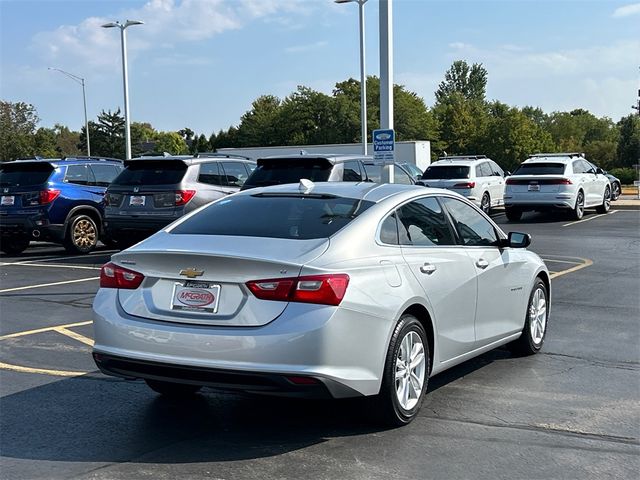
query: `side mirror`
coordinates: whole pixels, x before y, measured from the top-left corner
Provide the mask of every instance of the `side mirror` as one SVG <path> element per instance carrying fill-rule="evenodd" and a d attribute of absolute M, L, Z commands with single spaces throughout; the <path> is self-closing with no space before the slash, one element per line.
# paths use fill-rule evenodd
<path fill-rule="evenodd" d="M 526 233 L 514 232 L 508 232 L 508 246 L 512 248 L 524 248 L 528 247 L 531 243 L 531 235 Z"/>

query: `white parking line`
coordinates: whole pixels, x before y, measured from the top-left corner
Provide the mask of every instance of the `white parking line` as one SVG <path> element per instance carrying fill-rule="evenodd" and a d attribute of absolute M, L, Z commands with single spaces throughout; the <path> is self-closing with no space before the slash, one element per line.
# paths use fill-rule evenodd
<path fill-rule="evenodd" d="M 35 267 L 58 268 L 86 269 L 87 270 L 100 270 L 102 267 L 93 267 L 77 265 L 70 265 L 66 264 L 62 265 L 56 264 L 21 263 L 14 263 L 0 262 L 0 266 L 18 266 Z"/>
<path fill-rule="evenodd" d="M 17 291 L 31 289 L 46 287 L 51 286 L 63 285 L 67 284 L 76 283 L 94 280 L 97 280 L 101 277 L 91 277 L 87 278 L 72 280 L 65 281 L 34 285 L 19 287 L 4 289 L 0 290 L 0 293 L 4 293 Z"/>
<path fill-rule="evenodd" d="M 600 217 L 610 215 L 618 212 L 618 210 L 611 210 L 610 212 L 605 214 L 601 214 L 581 220 L 573 222 L 572 222 L 562 225 L 562 227 L 566 227 L 593 220 Z"/>

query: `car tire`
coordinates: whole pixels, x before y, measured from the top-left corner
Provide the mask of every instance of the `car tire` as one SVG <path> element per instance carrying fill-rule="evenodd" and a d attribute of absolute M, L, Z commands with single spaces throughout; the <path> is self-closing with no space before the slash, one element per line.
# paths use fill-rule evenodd
<path fill-rule="evenodd" d="M 71 218 L 63 242 L 64 247 L 68 252 L 73 253 L 85 254 L 90 252 L 96 247 L 98 240 L 98 227 L 95 221 L 87 215 L 80 214 Z"/>
<path fill-rule="evenodd" d="M 611 200 L 613 201 L 617 200 L 620 196 L 621 192 L 621 186 L 618 182 L 614 182 L 612 185 L 612 189 Z"/>
<path fill-rule="evenodd" d="M 576 202 L 571 214 L 572 219 L 577 220 L 581 220 L 584 215 L 584 208 L 585 200 L 583 191 L 579 190 L 576 198 Z"/>
<path fill-rule="evenodd" d="M 506 216 L 509 221 L 518 221 L 521 219 L 523 212 L 520 210 L 513 208 L 505 208 L 505 212 Z"/>
<path fill-rule="evenodd" d="M 596 208 L 597 213 L 602 214 L 606 214 L 610 210 L 611 202 L 611 195 L 610 188 L 607 186 L 604 193 L 603 197 L 603 201 L 601 205 Z"/>
<path fill-rule="evenodd" d="M 145 379 L 145 383 L 154 391 L 160 394 L 168 397 L 181 398 L 193 396 L 195 394 L 203 387 L 199 385 L 185 384 L 157 380 Z"/>
<path fill-rule="evenodd" d="M 531 355 L 537 353 L 542 347 L 547 332 L 549 311 L 548 292 L 546 284 L 538 277 L 530 294 L 523 328 L 521 336 L 516 340 L 507 345 L 510 351 L 516 355 L 521 356 Z"/>
<path fill-rule="evenodd" d="M 491 200 L 490 196 L 488 192 L 485 192 L 482 197 L 480 207 L 483 212 L 487 215 L 490 215 L 491 209 Z"/>
<path fill-rule="evenodd" d="M 428 384 L 430 365 L 429 346 L 426 333 L 421 323 L 413 315 L 405 314 L 399 320 L 392 335 L 386 358 L 380 393 L 374 397 L 370 399 L 373 407 L 372 412 L 376 421 L 389 426 L 401 426 L 410 423 L 416 416 L 423 401 Z M 407 370 L 405 362 L 407 355 L 411 365 Z"/>
<path fill-rule="evenodd" d="M 16 237 L 12 238 L 4 238 L 0 240 L 0 250 L 5 253 L 11 255 L 19 254 L 28 248 L 31 240 L 27 237 Z"/>

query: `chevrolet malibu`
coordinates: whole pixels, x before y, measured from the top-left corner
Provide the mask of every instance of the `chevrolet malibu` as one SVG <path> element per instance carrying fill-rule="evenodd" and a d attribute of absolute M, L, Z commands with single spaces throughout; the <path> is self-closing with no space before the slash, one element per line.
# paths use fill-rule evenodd
<path fill-rule="evenodd" d="M 329 398 L 366 397 L 379 420 L 396 425 L 408 424 L 416 415 L 424 398 L 429 377 L 482 353 L 505 344 L 518 355 L 535 354 L 543 345 L 549 316 L 550 276 L 540 257 L 526 249 L 530 242 L 529 234 L 503 232 L 482 211 L 460 195 L 444 190 L 393 184 L 349 183 L 314 183 L 304 180 L 295 184 L 248 190 L 212 203 L 175 222 L 139 244 L 116 255 L 101 269 L 100 286 L 93 305 L 95 334 L 94 359 L 103 373 L 128 378 L 141 378 L 157 393 L 174 396 L 191 395 L 204 386 L 271 394 Z"/>

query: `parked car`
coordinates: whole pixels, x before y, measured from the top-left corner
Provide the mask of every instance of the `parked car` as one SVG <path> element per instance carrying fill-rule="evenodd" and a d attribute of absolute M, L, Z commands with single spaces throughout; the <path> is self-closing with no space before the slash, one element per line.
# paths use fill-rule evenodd
<path fill-rule="evenodd" d="M 363 161 L 368 181 L 381 184 L 382 172 L 384 165 L 380 162 L 373 160 L 367 160 Z M 411 185 L 416 183 L 410 172 L 400 164 L 395 162 L 394 175 L 394 183 L 400 184 Z"/>
<path fill-rule="evenodd" d="M 242 187 L 242 190 L 279 184 L 298 183 L 302 177 L 315 182 L 334 181 L 367 181 L 367 175 L 363 162 L 371 160 L 371 158 L 360 155 L 323 154 L 310 154 L 302 153 L 295 155 L 274 156 L 259 158 L 257 162 L 257 167 Z"/>
<path fill-rule="evenodd" d="M 591 164 L 595 167 L 598 174 L 601 174 L 607 177 L 611 186 L 611 201 L 617 200 L 621 194 L 622 189 L 621 188 L 621 183 L 619 179 L 613 175 L 602 169 L 593 164 Z"/>
<path fill-rule="evenodd" d="M 600 213 L 606 213 L 610 210 L 611 186 L 608 178 L 597 171 L 596 167 L 586 160 L 583 153 L 570 152 L 572 153 L 545 153 L 532 155 L 520 165 L 506 181 L 505 200 L 505 210 L 508 220 L 518 221 L 524 211 L 538 211 L 561 210 L 568 211 L 575 220 L 583 218 L 585 208 L 594 208 Z"/>
<path fill-rule="evenodd" d="M 397 426 L 410 422 L 418 413 L 430 377 L 482 353 L 505 344 L 520 354 L 538 353 L 545 339 L 551 296 L 549 272 L 537 254 L 527 250 L 531 236 L 520 233 L 505 234 L 486 214 L 457 193 L 406 185 L 365 183 L 309 182 L 293 184 L 248 190 L 208 205 L 116 256 L 101 269 L 100 288 L 93 303 L 95 343 L 92 355 L 101 371 L 109 375 L 144 379 L 151 389 L 168 396 L 192 395 L 203 386 L 262 393 L 331 398 L 366 397 L 378 411 L 377 417 Z"/>
<path fill-rule="evenodd" d="M 0 163 L 0 250 L 9 254 L 22 253 L 34 239 L 62 244 L 68 252 L 86 254 L 96 247 L 103 224 L 103 197 L 107 186 L 123 169 L 121 160 L 98 157 L 68 157 L 59 159 L 43 159 L 39 158 Z"/>
<path fill-rule="evenodd" d="M 495 162 L 483 155 L 466 155 L 462 156 L 452 156 L 442 157 L 427 168 L 418 184 L 431 187 L 450 189 L 464 196 L 482 209 L 485 213 L 490 214 L 491 208 L 503 205 L 505 173 Z"/>
<path fill-rule="evenodd" d="M 400 166 L 410 174 L 415 182 L 419 181 L 424 173 L 422 169 L 421 169 L 416 165 L 412 163 L 406 162 L 399 162 Z"/>
<path fill-rule="evenodd" d="M 240 189 L 255 167 L 255 162 L 244 157 L 212 154 L 198 154 L 194 156 L 179 156 L 143 157 L 126 161 L 124 170 L 114 180 L 107 190 L 105 198 L 105 234 L 122 249 L 147 237 L 184 215 L 212 201 L 236 192 Z"/>

